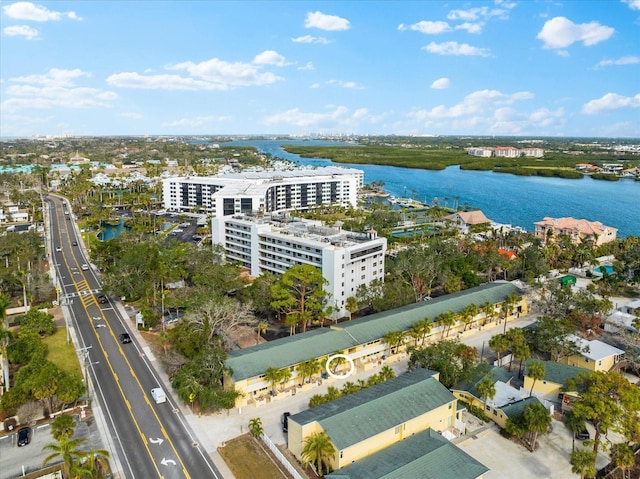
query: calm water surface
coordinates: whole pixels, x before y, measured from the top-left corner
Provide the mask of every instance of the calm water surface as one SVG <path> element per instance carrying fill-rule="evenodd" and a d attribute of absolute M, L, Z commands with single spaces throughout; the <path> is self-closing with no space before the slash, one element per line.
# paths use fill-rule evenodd
<path fill-rule="evenodd" d="M 492 221 L 521 227 L 533 232 L 535 222 L 546 216 L 583 218 L 592 221 L 599 221 L 608 226 L 618 228 L 618 236 L 640 236 L 640 182 L 626 179 L 615 182 L 594 180 L 588 177 L 578 180 L 570 180 L 557 178 L 525 177 L 489 172 L 465 171 L 456 166 L 440 171 L 409 169 L 388 166 L 343 164 L 324 159 L 307 159 L 288 153 L 281 148 L 283 144 L 335 146 L 340 143 L 317 141 L 269 140 L 247 140 L 227 143 L 223 145 L 254 146 L 261 152 L 309 166 L 327 166 L 331 165 L 357 168 L 365 172 L 365 182 L 381 181 L 385 183 L 384 189 L 395 196 L 416 198 L 429 204 L 437 197 L 441 205 L 453 206 L 454 200 L 461 206 L 467 205 L 481 209 Z"/>

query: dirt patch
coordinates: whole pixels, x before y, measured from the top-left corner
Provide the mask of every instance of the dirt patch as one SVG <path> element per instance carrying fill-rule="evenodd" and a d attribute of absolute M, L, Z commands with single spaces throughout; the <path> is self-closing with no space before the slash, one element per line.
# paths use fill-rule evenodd
<path fill-rule="evenodd" d="M 276 464 L 274 459 L 270 456 L 260 442 L 249 434 L 245 434 L 226 442 L 223 447 L 218 448 L 218 451 L 223 458 L 234 475 L 236 479 L 289 479 L 290 476 Z"/>

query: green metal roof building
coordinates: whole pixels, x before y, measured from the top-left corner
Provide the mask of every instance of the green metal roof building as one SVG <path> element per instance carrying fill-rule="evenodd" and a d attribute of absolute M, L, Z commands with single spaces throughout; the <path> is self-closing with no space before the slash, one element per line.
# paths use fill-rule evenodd
<path fill-rule="evenodd" d="M 414 435 L 366 458 L 332 473 L 324 476 L 329 479 L 476 479 L 482 477 L 489 469 L 430 428 L 423 432 Z"/>
<path fill-rule="evenodd" d="M 426 317 L 435 322 L 437 317 L 443 312 L 452 311 L 457 314 L 470 304 L 480 306 L 487 302 L 491 304 L 500 304 L 512 293 L 523 294 L 516 286 L 507 282 L 495 282 L 437 298 L 430 301 L 418 303 L 356 319 L 330 327 L 322 328 L 283 338 L 247 348 L 230 352 L 226 364 L 232 371 L 231 379 L 236 382 L 260 376 L 270 367 L 278 369 L 295 365 L 310 359 L 323 357 L 338 351 L 342 351 L 376 341 L 381 341 L 385 334 L 392 331 L 408 331 L 412 325 Z"/>

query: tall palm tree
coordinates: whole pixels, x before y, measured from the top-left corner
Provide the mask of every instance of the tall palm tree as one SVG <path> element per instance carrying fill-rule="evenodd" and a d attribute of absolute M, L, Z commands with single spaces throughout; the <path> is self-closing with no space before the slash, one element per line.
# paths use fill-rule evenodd
<path fill-rule="evenodd" d="M 427 317 L 425 317 L 412 325 L 410 329 L 409 334 L 414 339 L 417 344 L 418 339 L 423 346 L 427 335 L 431 332 L 433 322 Z"/>
<path fill-rule="evenodd" d="M 315 463 L 317 472 L 321 477 L 323 475 L 323 471 L 327 471 L 330 464 L 330 460 L 335 453 L 336 450 L 330 439 L 325 432 L 319 432 L 311 435 L 305 438 L 302 453 L 302 459 L 308 463 Z M 326 470 L 322 467 L 326 465 Z"/>
<path fill-rule="evenodd" d="M 585 429 L 585 419 L 575 414 L 576 413 L 572 410 L 565 412 L 563 419 L 566 428 L 572 432 L 572 453 L 575 452 L 575 434 Z"/>
<path fill-rule="evenodd" d="M 489 342 L 489 346 L 492 350 L 496 352 L 497 355 L 498 365 L 501 365 L 501 354 L 507 352 L 509 348 L 509 342 L 507 338 L 504 334 L 497 334 L 490 338 Z"/>
<path fill-rule="evenodd" d="M 527 366 L 527 375 L 533 379 L 533 382 L 530 391 L 529 396 L 532 396 L 532 391 L 535 385 L 536 381 L 543 379 L 546 371 L 545 364 L 540 361 L 531 361 Z"/>
<path fill-rule="evenodd" d="M 481 306 L 481 312 L 484 313 L 485 317 L 485 323 L 488 322 L 492 322 L 495 318 L 496 315 L 495 306 L 491 303 L 487 301 Z"/>
<path fill-rule="evenodd" d="M 541 434 L 546 433 L 551 425 L 552 419 L 548 410 L 541 403 L 534 403 L 525 407 L 524 412 L 525 421 L 529 436 L 530 449 L 533 453 L 535 449 L 538 435 Z"/>
<path fill-rule="evenodd" d="M 487 403 L 489 399 L 493 399 L 496 394 L 495 380 L 488 376 L 484 376 L 479 382 L 476 387 L 477 391 L 484 403 L 484 412 L 487 408 Z"/>
<path fill-rule="evenodd" d="M 437 316 L 437 320 L 439 324 L 443 327 L 441 339 L 444 337 L 446 331 L 448 337 L 449 329 L 456 324 L 456 314 L 452 311 L 446 311 Z"/>
<path fill-rule="evenodd" d="M 276 386 L 281 380 L 281 370 L 273 367 L 269 367 L 264 374 L 266 380 L 270 383 L 272 390 L 272 395 L 276 396 L 277 392 Z"/>
<path fill-rule="evenodd" d="M 62 466 L 62 473 L 63 477 L 68 478 L 73 467 L 78 463 L 78 459 L 82 456 L 82 451 L 78 450 L 79 446 L 86 442 L 86 439 L 81 438 L 72 439 L 62 435 L 56 443 L 50 443 L 44 446 L 42 449 L 53 452 L 43 460 L 43 467 L 55 459 L 61 459 L 63 463 Z"/>
<path fill-rule="evenodd" d="M 398 353 L 398 346 L 404 341 L 405 335 L 403 331 L 389 331 L 383 336 L 383 340 L 389 347 L 389 355 Z"/>
<path fill-rule="evenodd" d="M 109 452 L 102 449 L 96 449 L 84 452 L 83 452 L 78 464 L 79 474 L 77 475 L 78 479 L 84 479 L 88 477 L 98 479 L 103 479 L 109 471 Z"/>
<path fill-rule="evenodd" d="M 257 336 L 256 344 L 258 344 L 262 335 L 265 334 L 268 328 L 268 324 L 262 321 L 260 321 L 257 326 L 257 332 L 258 338 Z"/>

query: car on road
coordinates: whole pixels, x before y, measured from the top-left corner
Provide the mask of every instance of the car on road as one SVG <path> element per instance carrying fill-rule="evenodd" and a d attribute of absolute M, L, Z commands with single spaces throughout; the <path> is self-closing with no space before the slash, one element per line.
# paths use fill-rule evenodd
<path fill-rule="evenodd" d="M 98 303 L 103 304 L 108 303 L 108 298 L 103 294 L 98 294 L 96 300 L 97 298 Z"/>
<path fill-rule="evenodd" d="M 158 404 L 166 402 L 167 398 L 165 393 L 163 389 L 159 387 L 151 389 L 151 394 L 155 402 Z"/>
<path fill-rule="evenodd" d="M 81 269 L 84 271 L 90 270 L 89 269 L 89 268 L 88 264 L 85 263 L 81 265 Z"/>
<path fill-rule="evenodd" d="M 59 246 L 57 247 L 56 248 L 56 252 L 61 252 L 62 250 L 63 249 Z"/>
<path fill-rule="evenodd" d="M 72 244 L 73 246 L 77 246 L 78 245 L 77 241 L 73 241 Z"/>
<path fill-rule="evenodd" d="M 128 333 L 123 333 L 119 336 L 121 343 L 125 344 L 130 343 L 133 341 Z"/>
<path fill-rule="evenodd" d="M 20 447 L 28 445 L 30 442 L 30 438 L 31 432 L 29 427 L 24 427 L 18 430 L 17 446 Z"/>

